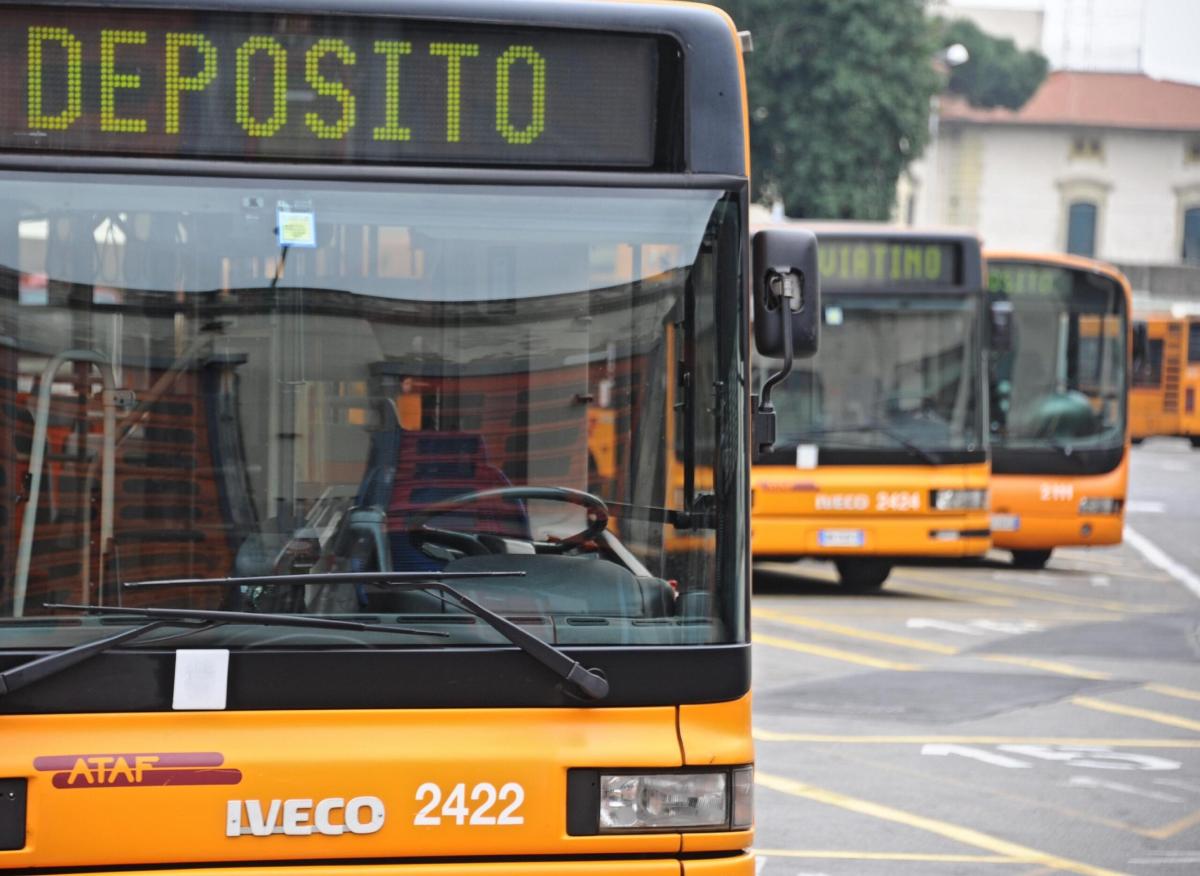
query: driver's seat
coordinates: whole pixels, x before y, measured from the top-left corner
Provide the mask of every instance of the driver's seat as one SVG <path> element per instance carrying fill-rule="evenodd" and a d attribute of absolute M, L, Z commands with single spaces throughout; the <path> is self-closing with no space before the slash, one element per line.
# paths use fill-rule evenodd
<path fill-rule="evenodd" d="M 392 569 L 396 571 L 424 571 L 440 569 L 441 564 L 414 547 L 407 534 L 412 516 L 428 505 L 472 492 L 513 486 L 502 471 L 488 462 L 485 442 L 480 434 L 456 432 L 400 432 L 396 456 L 396 468 L 387 510 L 388 538 L 391 550 Z M 526 540 L 531 539 L 531 530 L 524 503 L 516 500 L 484 499 L 434 518 L 431 524 L 478 534 Z"/>

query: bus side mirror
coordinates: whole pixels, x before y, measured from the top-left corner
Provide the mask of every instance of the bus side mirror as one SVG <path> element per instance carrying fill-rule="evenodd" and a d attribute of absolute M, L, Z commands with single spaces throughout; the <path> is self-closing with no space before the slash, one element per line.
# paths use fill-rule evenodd
<path fill-rule="evenodd" d="M 1132 329 L 1132 361 L 1135 370 L 1146 363 L 1149 357 L 1148 350 L 1149 345 L 1148 326 L 1145 322 L 1134 322 Z"/>
<path fill-rule="evenodd" d="M 1013 351 L 1014 341 L 1013 306 L 1010 301 L 998 300 L 991 303 L 989 311 L 989 345 L 992 352 L 997 353 L 1009 353 Z"/>
<path fill-rule="evenodd" d="M 774 358 L 786 358 L 785 352 L 790 338 L 790 355 L 803 358 L 815 355 L 818 345 L 821 310 L 816 237 L 811 231 L 798 229 L 765 229 L 754 234 L 752 251 L 753 295 L 753 317 L 756 348 L 761 355 Z"/>
<path fill-rule="evenodd" d="M 771 398 L 772 389 L 791 373 L 795 357 L 810 357 L 817 352 L 821 311 L 816 236 L 811 232 L 799 229 L 769 229 L 755 233 L 752 251 L 754 345 L 761 356 L 783 359 L 782 369 L 768 377 L 762 386 L 761 398 L 755 398 L 752 428 L 754 459 L 768 452 L 775 445 L 776 417 Z"/>

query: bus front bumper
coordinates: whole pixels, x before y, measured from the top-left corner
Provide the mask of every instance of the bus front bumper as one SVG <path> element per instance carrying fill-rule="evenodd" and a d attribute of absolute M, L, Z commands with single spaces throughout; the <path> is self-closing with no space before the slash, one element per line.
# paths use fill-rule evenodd
<path fill-rule="evenodd" d="M 1041 550 L 1064 546 L 1090 545 L 1094 546 L 1119 544 L 1122 540 L 1123 526 L 1123 515 L 1072 515 L 994 514 L 993 519 L 993 542 L 995 547 L 1007 550 Z"/>
<path fill-rule="evenodd" d="M 719 857 L 644 859 L 565 860 L 485 861 L 398 864 L 365 864 L 352 861 L 314 865 L 280 866 L 262 866 L 246 865 L 188 869 L 148 869 L 141 871 L 148 876 L 618 876 L 680 876 L 681 868 L 684 876 L 753 876 L 755 869 L 753 853 L 743 851 Z M 89 876 L 120 876 L 126 871 L 106 871 L 88 870 Z"/>
<path fill-rule="evenodd" d="M 955 558 L 982 556 L 990 548 L 989 516 L 985 511 L 970 514 L 916 515 L 905 517 L 826 517 L 818 521 L 810 517 L 756 516 L 752 522 L 752 550 L 755 559 L 814 557 L 833 559 L 844 557 L 910 557 Z"/>

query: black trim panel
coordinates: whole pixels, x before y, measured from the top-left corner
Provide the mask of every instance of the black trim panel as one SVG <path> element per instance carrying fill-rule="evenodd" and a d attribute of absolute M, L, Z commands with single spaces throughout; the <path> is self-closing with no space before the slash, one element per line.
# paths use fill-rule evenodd
<path fill-rule="evenodd" d="M 27 778 L 6 778 L 0 780 L 0 851 L 22 850 L 26 844 Z"/>
<path fill-rule="evenodd" d="M 598 703 L 582 701 L 571 694 L 555 675 L 522 652 L 509 648 L 461 648 L 406 650 L 241 650 L 230 655 L 228 706 L 229 711 L 266 710 L 571 707 L 606 708 L 728 702 L 744 696 L 750 688 L 750 645 L 565 649 L 572 657 L 603 672 L 610 683 L 610 696 Z M 156 712 L 172 711 L 175 651 L 110 651 L 41 682 L 0 698 L 0 714 Z M 40 656 L 42 652 L 0 653 L 0 671 Z"/>
<path fill-rule="evenodd" d="M 910 466 L 914 468 L 930 468 L 928 464 L 908 450 L 881 447 L 861 448 L 848 448 L 819 446 L 818 456 L 819 466 L 808 473 L 815 473 L 833 466 Z M 939 460 L 938 465 L 959 465 L 985 462 L 988 458 L 987 449 L 961 450 L 942 450 L 934 448 L 926 449 Z M 768 465 L 785 466 L 795 472 L 796 444 L 778 445 L 769 452 L 756 460 L 756 466 Z"/>
<path fill-rule="evenodd" d="M 992 449 L 992 473 L 1003 475 L 1054 475 L 1063 476 L 1104 474 L 1113 471 L 1120 465 L 1125 453 L 1125 447 L 1094 449 L 1075 448 L 1069 458 L 1053 448 L 1010 449 L 993 444 Z"/>

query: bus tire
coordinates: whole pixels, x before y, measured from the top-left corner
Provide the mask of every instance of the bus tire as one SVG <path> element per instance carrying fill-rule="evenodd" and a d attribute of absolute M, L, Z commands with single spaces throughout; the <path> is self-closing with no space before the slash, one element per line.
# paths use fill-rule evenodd
<path fill-rule="evenodd" d="M 1193 448 L 1200 449 L 1200 435 L 1192 435 L 1188 437 Z"/>
<path fill-rule="evenodd" d="M 854 558 L 834 561 L 842 587 L 851 592 L 862 593 L 878 591 L 882 588 L 892 569 L 892 564 L 883 560 Z"/>
<path fill-rule="evenodd" d="M 1045 567 L 1052 553 L 1051 549 L 1043 550 L 1012 550 L 1012 563 L 1014 567 L 1022 569 L 1039 570 Z"/>
<path fill-rule="evenodd" d="M 1131 437 L 1131 444 L 1134 446 L 1140 446 L 1144 442 L 1145 438 L 1143 437 Z"/>

